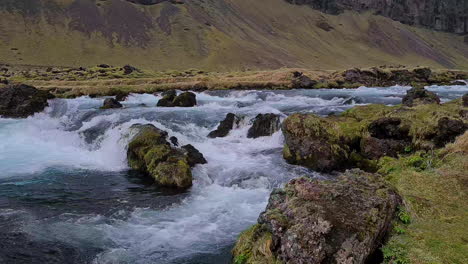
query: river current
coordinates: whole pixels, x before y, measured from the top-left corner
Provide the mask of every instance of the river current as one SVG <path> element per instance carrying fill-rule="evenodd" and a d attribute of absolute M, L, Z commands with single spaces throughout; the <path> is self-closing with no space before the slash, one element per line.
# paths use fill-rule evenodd
<path fill-rule="evenodd" d="M 124 103 L 124 109 L 100 110 L 104 98 L 53 99 L 49 101 L 49 107 L 44 111 L 26 119 L 0 119 L 0 263 L 85 263 L 100 264 L 127 263 L 131 264 L 162 263 L 217 264 L 230 262 L 230 251 L 239 233 L 255 223 L 259 214 L 265 207 L 271 190 L 282 185 L 292 178 L 302 176 L 325 177 L 301 167 L 287 164 L 281 157 L 283 136 L 280 131 L 269 137 L 249 139 L 245 136 L 251 124 L 247 121 L 224 138 L 208 139 L 207 135 L 230 112 L 252 118 L 261 113 L 276 113 L 284 117 L 295 112 L 309 112 L 321 115 L 336 114 L 357 105 L 373 103 L 398 105 L 409 87 L 396 86 L 388 88 L 366 88 L 334 90 L 241 91 L 213 91 L 197 93 L 198 106 L 191 108 L 161 108 L 155 106 L 160 97 L 148 94 L 131 94 Z M 209 164 L 195 166 L 193 171 L 194 183 L 193 188 L 182 192 L 155 186 L 152 181 L 135 172 L 129 171 L 126 161 L 126 149 L 129 139 L 129 127 L 137 123 L 151 123 L 178 138 L 181 144 L 192 144 L 204 155 Z M 433 86 L 428 89 L 438 93 L 444 101 L 459 97 L 468 91 L 468 86 Z"/>

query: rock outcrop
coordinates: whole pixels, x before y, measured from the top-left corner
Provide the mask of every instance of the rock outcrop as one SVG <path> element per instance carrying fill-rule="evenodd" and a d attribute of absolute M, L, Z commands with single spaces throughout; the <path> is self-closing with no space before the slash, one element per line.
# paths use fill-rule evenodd
<path fill-rule="evenodd" d="M 227 136 L 231 130 L 238 126 L 242 119 L 239 117 L 232 113 L 228 113 L 225 118 L 225 119 L 221 121 L 216 130 L 211 131 L 208 135 L 208 137 L 212 138 L 223 137 Z"/>
<path fill-rule="evenodd" d="M 342 170 L 353 167 L 359 167 L 366 170 L 372 171 L 377 160 L 384 156 L 396 157 L 399 153 L 406 153 L 418 150 L 427 150 L 442 146 L 454 140 L 456 136 L 464 133 L 468 127 L 464 114 L 468 110 L 463 105 L 461 98 L 444 104 L 418 104 L 412 107 L 375 105 L 359 106 L 346 111 L 338 116 L 320 117 L 313 114 L 294 114 L 288 117 L 283 123 L 282 128 L 285 139 L 283 155 L 287 162 L 294 164 L 302 165 L 314 170 L 328 172 L 335 170 Z"/>
<path fill-rule="evenodd" d="M 103 103 L 103 107 L 102 105 L 101 109 L 109 109 L 122 108 L 123 106 L 119 101 L 113 98 L 106 98 Z"/>
<path fill-rule="evenodd" d="M 172 90 L 170 90 L 163 93 L 163 98 L 158 101 L 157 106 L 160 107 L 192 107 L 196 105 L 197 103 L 195 94 L 191 92 L 184 92 L 179 95 L 176 94 L 176 91 Z"/>
<path fill-rule="evenodd" d="M 242 233 L 233 251 L 234 260 L 244 264 L 261 263 L 286 263 L 297 264 L 306 263 L 310 264 L 331 263 L 364 263 L 372 260 L 373 255 L 387 238 L 401 200 L 394 190 L 385 183 L 381 176 L 367 173 L 357 170 L 352 170 L 340 175 L 337 180 L 315 180 L 307 178 L 294 179 L 282 189 L 274 190 L 271 195 L 265 212 L 261 214 L 256 225 Z"/>
<path fill-rule="evenodd" d="M 193 146 L 194 145 L 189 144 L 187 145 L 182 146 L 182 149 L 185 151 L 189 165 L 192 167 L 198 164 L 205 164 L 208 162 L 207 161 L 203 155 L 203 154 L 199 152 L 200 151 Z"/>
<path fill-rule="evenodd" d="M 456 33 L 468 33 L 468 18 L 466 14 L 468 13 L 468 6 L 465 1 L 453 0 L 442 0 L 436 1 L 432 0 L 412 1 L 386 0 L 329 0 L 325 1 L 321 0 L 285 0 L 288 2 L 301 5 L 307 4 L 313 8 L 331 14 L 339 14 L 347 10 L 351 10 L 359 12 L 372 11 L 376 14 L 388 17 L 394 20 L 410 25 L 418 25 L 427 27 L 433 29 Z"/>
<path fill-rule="evenodd" d="M 409 90 L 408 90 L 406 95 L 403 99 L 402 101 L 403 105 L 405 105 L 410 107 L 419 104 L 438 104 L 440 103 L 440 99 L 436 94 L 425 89 L 420 87 L 415 87 Z"/>
<path fill-rule="evenodd" d="M 0 116 L 11 118 L 25 118 L 35 113 L 43 111 L 48 104 L 47 100 L 53 98 L 54 96 L 48 92 L 36 89 L 35 87 L 23 84 L 17 85 L 9 85 L 5 87 L 0 89 Z"/>
<path fill-rule="evenodd" d="M 280 116 L 275 114 L 269 113 L 265 114 L 258 114 L 254 119 L 252 127 L 248 130 L 247 138 L 256 138 L 266 136 L 270 136 L 272 135 L 280 129 Z"/>
<path fill-rule="evenodd" d="M 127 154 L 128 163 L 131 168 L 147 174 L 153 178 L 157 184 L 168 187 L 183 188 L 189 188 L 192 184 L 192 178 L 191 167 L 189 162 L 189 158 L 182 150 L 172 147 L 167 140 L 168 133 L 161 130 L 150 124 L 144 125 L 137 124 L 132 126 L 132 129 L 139 131 L 132 139 L 129 144 Z"/>

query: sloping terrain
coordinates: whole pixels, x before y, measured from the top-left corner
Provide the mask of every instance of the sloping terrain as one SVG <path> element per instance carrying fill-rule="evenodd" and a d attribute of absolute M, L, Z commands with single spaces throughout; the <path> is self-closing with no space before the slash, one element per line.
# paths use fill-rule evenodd
<path fill-rule="evenodd" d="M 158 0 L 2 0 L 0 4 L 0 62 L 14 64 L 72 66 L 87 66 L 105 63 L 116 65 L 130 64 L 139 67 L 155 70 L 198 68 L 208 70 L 220 70 L 267 69 L 285 67 L 294 67 L 324 69 L 342 69 L 352 67 L 364 67 L 380 65 L 402 64 L 412 66 L 423 65 L 438 68 L 468 68 L 468 45 L 461 35 L 435 31 L 428 28 L 409 26 L 365 10 L 360 13 L 346 9 L 340 11 L 338 15 L 323 13 L 309 5 L 296 5 L 284 0 L 208 0 L 200 1 L 174 0 L 170 1 Z"/>

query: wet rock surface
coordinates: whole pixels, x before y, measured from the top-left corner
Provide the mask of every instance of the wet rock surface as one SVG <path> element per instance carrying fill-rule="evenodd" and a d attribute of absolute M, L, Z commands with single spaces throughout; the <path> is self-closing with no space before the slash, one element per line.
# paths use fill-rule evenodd
<path fill-rule="evenodd" d="M 216 130 L 212 131 L 208 134 L 208 137 L 213 138 L 220 137 L 224 137 L 228 135 L 231 130 L 238 126 L 241 121 L 241 118 L 232 113 L 228 113 L 225 118 L 225 119 L 221 121 Z"/>
<path fill-rule="evenodd" d="M 198 164 L 205 164 L 208 162 L 207 161 L 203 155 L 203 154 L 199 152 L 200 151 L 193 146 L 194 145 L 189 144 L 187 145 L 182 146 L 182 149 L 184 149 L 186 153 L 189 165 L 192 167 Z"/>
<path fill-rule="evenodd" d="M 275 114 L 269 113 L 265 114 L 260 114 L 255 117 L 252 126 L 248 131 L 247 137 L 250 138 L 256 138 L 266 136 L 270 136 L 272 135 L 280 129 L 280 116 Z"/>
<path fill-rule="evenodd" d="M 181 188 L 189 188 L 192 184 L 192 175 L 189 163 L 189 159 L 182 150 L 172 147 L 167 140 L 168 133 L 161 130 L 150 124 L 144 125 L 138 124 L 131 127 L 138 132 L 132 139 L 129 144 L 127 154 L 128 163 L 131 168 L 145 173 L 151 176 L 159 185 L 163 186 Z"/>
<path fill-rule="evenodd" d="M 248 263 L 363 263 L 372 258 L 373 254 L 379 249 L 389 233 L 397 208 L 401 203 L 401 199 L 392 188 L 388 186 L 379 175 L 366 173 L 359 170 L 351 170 L 342 174 L 335 180 L 315 180 L 307 178 L 292 179 L 283 189 L 276 189 L 271 194 L 267 208 L 260 216 L 256 225 L 241 235 L 233 251 L 235 260 L 242 258 Z"/>
<path fill-rule="evenodd" d="M 102 105 L 101 109 L 112 109 L 121 108 L 123 107 L 121 103 L 117 100 L 113 98 L 107 98 L 104 100 L 103 107 Z"/>
<path fill-rule="evenodd" d="M 19 84 L 17 85 L 9 85 L 3 88 L 0 88 L 0 116 L 14 118 L 25 118 L 35 113 L 43 111 L 48 104 L 47 100 L 53 98 L 54 96 L 48 92 L 36 89 L 35 87 L 23 84 Z"/>
<path fill-rule="evenodd" d="M 403 99 L 402 101 L 403 105 L 409 106 L 410 107 L 419 104 L 439 104 L 440 102 L 440 98 L 434 93 L 427 90 L 423 88 L 417 87 L 416 87 L 409 90 L 408 91 L 406 95 Z"/>
<path fill-rule="evenodd" d="M 197 103 L 195 94 L 191 92 L 184 92 L 179 95 L 176 94 L 176 91 L 172 90 L 162 93 L 163 97 L 163 98 L 158 101 L 157 106 L 162 107 L 192 107 L 196 105 Z"/>

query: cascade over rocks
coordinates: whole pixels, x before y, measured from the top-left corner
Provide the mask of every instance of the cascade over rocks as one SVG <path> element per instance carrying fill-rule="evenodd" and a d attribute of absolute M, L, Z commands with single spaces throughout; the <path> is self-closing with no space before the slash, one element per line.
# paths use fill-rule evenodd
<path fill-rule="evenodd" d="M 425 89 L 421 87 L 415 87 L 409 90 L 408 90 L 406 95 L 403 99 L 402 101 L 403 105 L 405 105 L 411 107 L 415 105 L 422 104 L 440 104 L 440 99 L 435 93 L 428 91 Z"/>
<path fill-rule="evenodd" d="M 195 94 L 191 92 L 184 92 L 177 96 L 175 90 L 170 90 L 162 93 L 163 97 L 163 98 L 158 101 L 157 106 L 160 107 L 192 107 L 196 105 L 197 103 Z"/>
<path fill-rule="evenodd" d="M 292 180 L 282 189 L 277 189 L 272 192 L 266 209 L 260 216 L 256 225 L 241 234 L 233 251 L 234 260 L 242 258 L 246 264 L 255 263 L 290 263 L 299 264 L 306 263 L 311 264 L 318 263 L 365 263 L 381 246 L 386 239 L 392 227 L 392 222 L 396 215 L 397 208 L 401 203 L 401 199 L 392 188 L 385 183 L 381 176 L 364 172 L 359 170 L 351 170 L 342 174 L 335 180 L 322 180 L 302 178 Z"/>
<path fill-rule="evenodd" d="M 150 124 L 143 125 L 137 124 L 130 127 L 138 131 L 129 144 L 127 154 L 128 163 L 131 168 L 145 173 L 152 177 L 159 185 L 170 187 L 183 188 L 189 188 L 192 184 L 192 176 L 190 163 L 189 159 L 193 159 L 193 154 L 189 157 L 181 149 L 173 148 L 167 140 L 168 133 Z"/>
<path fill-rule="evenodd" d="M 250 138 L 256 138 L 266 136 L 270 136 L 276 132 L 280 129 L 280 116 L 275 114 L 269 113 L 265 114 L 258 114 L 255 118 L 252 126 L 248 131 L 247 137 Z"/>
<path fill-rule="evenodd" d="M 113 98 L 107 98 L 104 100 L 103 107 L 102 105 L 101 109 L 110 109 L 121 108 L 123 107 L 121 103 L 117 100 Z"/>
<path fill-rule="evenodd" d="M 11 118 L 25 118 L 35 113 L 43 111 L 48 104 L 47 100 L 55 97 L 47 91 L 38 90 L 35 87 L 23 84 L 17 84 L 15 85 L 9 85 L 3 88 L 0 88 L 0 116 Z"/>
<path fill-rule="evenodd" d="M 242 119 L 242 118 L 239 117 L 232 113 L 228 113 L 225 118 L 225 119 L 221 121 L 216 130 L 210 132 L 208 135 L 209 138 L 224 137 L 228 135 L 231 130 L 238 126 Z"/>
<path fill-rule="evenodd" d="M 376 105 L 357 106 L 337 116 L 321 117 L 311 114 L 294 114 L 290 116 L 283 122 L 282 129 L 285 139 L 283 154 L 286 161 L 290 163 L 304 166 L 317 171 L 327 172 L 355 167 L 359 167 L 372 172 L 377 160 L 384 156 L 397 157 L 399 153 L 433 149 L 454 141 L 457 136 L 463 134 L 468 128 L 467 120 L 464 116 L 465 110 L 461 98 L 444 104 L 417 104 L 413 107 Z"/>

